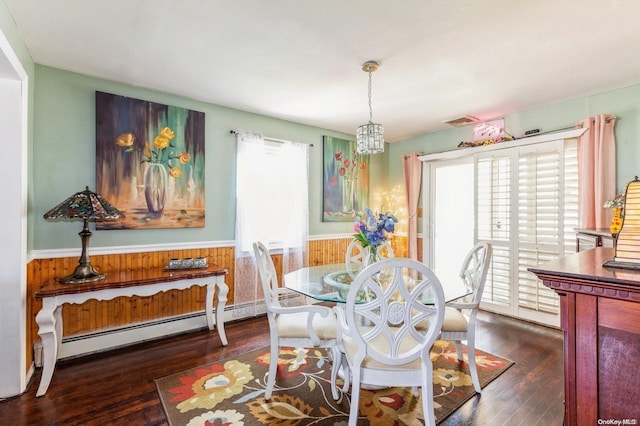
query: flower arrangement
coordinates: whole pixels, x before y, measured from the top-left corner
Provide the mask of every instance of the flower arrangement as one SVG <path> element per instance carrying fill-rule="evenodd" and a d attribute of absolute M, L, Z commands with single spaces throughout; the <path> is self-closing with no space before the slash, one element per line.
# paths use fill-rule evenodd
<path fill-rule="evenodd" d="M 367 165 L 364 161 L 359 161 L 355 148 L 351 152 L 351 158 L 347 158 L 342 151 L 335 152 L 334 156 L 337 166 L 338 176 L 348 179 L 357 179 L 360 170 L 366 169 Z M 333 185 L 337 184 L 338 180 L 338 177 L 332 176 L 329 182 Z"/>
<path fill-rule="evenodd" d="M 620 231 L 622 227 L 622 222 L 624 217 L 623 210 L 625 206 L 625 190 L 615 195 L 614 199 L 607 200 L 603 205 L 604 208 L 611 208 L 614 210 L 614 214 L 611 220 L 610 225 L 610 231 L 613 236 L 616 236 Z"/>
<path fill-rule="evenodd" d="M 397 217 L 389 212 L 381 213 L 376 216 L 369 208 L 365 207 L 364 212 L 356 216 L 354 224 L 354 238 L 361 243 L 363 248 L 369 247 L 372 256 L 376 257 L 378 247 L 386 241 L 389 233 L 394 233 L 395 225 L 398 221 Z"/>
<path fill-rule="evenodd" d="M 336 186 L 341 178 L 342 184 L 341 190 L 342 202 L 342 211 L 351 213 L 357 212 L 358 204 L 357 199 L 358 179 L 360 171 L 367 168 L 367 163 L 361 160 L 354 147 L 351 153 L 351 158 L 347 158 L 342 151 L 335 151 L 334 158 L 336 163 L 337 175 L 331 176 L 329 180 L 329 185 Z"/>
<path fill-rule="evenodd" d="M 406 198 L 404 186 L 400 185 L 396 185 L 391 188 L 383 188 L 379 189 L 372 194 L 373 205 L 381 206 L 380 210 L 390 211 L 394 212 L 394 215 L 398 220 L 395 226 L 395 232 L 406 232 L 407 228 L 408 216 L 406 204 Z"/>
<path fill-rule="evenodd" d="M 154 139 L 152 146 L 146 141 L 143 153 L 143 162 L 158 164 L 162 164 L 167 167 L 169 176 L 176 178 L 181 177 L 182 169 L 178 166 L 188 164 L 190 160 L 190 154 L 186 152 L 177 153 L 175 146 L 171 141 L 175 138 L 175 132 L 169 127 L 164 127 Z M 132 152 L 136 150 L 134 146 L 136 137 L 131 133 L 123 133 L 115 140 L 118 146 L 126 148 L 124 152 Z"/>

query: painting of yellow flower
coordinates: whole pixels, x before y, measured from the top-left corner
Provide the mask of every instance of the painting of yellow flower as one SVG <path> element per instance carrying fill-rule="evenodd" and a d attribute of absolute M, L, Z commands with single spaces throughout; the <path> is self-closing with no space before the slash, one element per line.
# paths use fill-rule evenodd
<path fill-rule="evenodd" d="M 105 194 L 118 209 L 127 212 L 127 220 L 97 224 L 96 229 L 135 229 L 204 227 L 205 208 L 204 195 L 204 113 L 187 109 L 96 91 L 96 185 L 101 194 Z"/>

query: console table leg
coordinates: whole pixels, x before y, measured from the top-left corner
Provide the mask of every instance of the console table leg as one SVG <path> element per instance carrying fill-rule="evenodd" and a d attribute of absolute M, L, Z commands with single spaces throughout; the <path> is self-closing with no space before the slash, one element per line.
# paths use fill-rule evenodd
<path fill-rule="evenodd" d="M 39 327 L 39 335 L 42 341 L 43 353 L 43 368 L 39 386 L 36 395 L 39 397 L 45 394 L 52 379 L 60 345 L 62 324 L 60 311 L 61 307 L 56 307 L 52 301 L 45 299 L 43 301 L 43 307 L 36 316 L 36 321 Z"/>
<path fill-rule="evenodd" d="M 227 300 L 229 289 L 225 282 L 220 277 L 220 281 L 217 286 L 218 288 L 218 300 L 216 310 L 216 322 L 219 336 L 224 347 L 228 345 L 228 343 L 224 327 L 224 311 Z"/>
<path fill-rule="evenodd" d="M 209 331 L 214 329 L 213 315 L 212 310 L 213 312 L 213 302 L 216 286 L 216 282 L 211 282 L 207 284 L 206 289 L 205 311 L 205 315 Z"/>
<path fill-rule="evenodd" d="M 56 343 L 56 347 L 55 358 L 57 361 L 58 354 L 60 353 L 62 341 L 63 331 L 62 308 L 62 306 L 57 306 L 54 311 L 55 337 Z"/>

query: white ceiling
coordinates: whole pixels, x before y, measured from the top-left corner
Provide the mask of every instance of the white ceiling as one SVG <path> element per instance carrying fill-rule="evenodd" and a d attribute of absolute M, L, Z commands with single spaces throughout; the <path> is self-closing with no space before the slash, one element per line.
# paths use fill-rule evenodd
<path fill-rule="evenodd" d="M 373 75 L 373 120 L 385 125 L 386 141 L 391 142 L 448 127 L 441 122 L 469 114 L 488 120 L 519 111 L 640 83 L 639 0 L 339 0 L 56 0 L 4 0 L 35 62 L 39 64 L 180 95 L 207 102 L 352 134 L 357 126 L 368 122 L 367 75 L 360 67 L 367 60 L 378 60 L 382 66 Z"/>

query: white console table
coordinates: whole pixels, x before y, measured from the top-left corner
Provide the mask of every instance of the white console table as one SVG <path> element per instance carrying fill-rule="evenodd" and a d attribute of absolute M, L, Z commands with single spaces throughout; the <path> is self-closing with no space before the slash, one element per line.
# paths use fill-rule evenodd
<path fill-rule="evenodd" d="M 35 294 L 35 298 L 42 298 L 42 307 L 36 317 L 43 348 L 43 370 L 36 396 L 41 396 L 45 394 L 52 379 L 62 340 L 63 327 L 62 314 L 62 305 L 66 303 L 80 304 L 92 299 L 99 300 L 110 300 L 120 296 L 130 297 L 137 296 L 144 297 L 171 290 L 183 290 L 195 286 L 206 287 L 205 314 L 209 330 L 214 330 L 213 309 L 214 296 L 217 292 L 216 319 L 217 331 L 223 345 L 228 344 L 224 329 L 224 310 L 229 289 L 223 280 L 228 271 L 209 264 L 208 268 L 199 269 L 179 270 L 151 269 L 108 273 L 107 278 L 101 281 L 78 284 L 63 284 L 56 280 L 48 280 Z"/>

